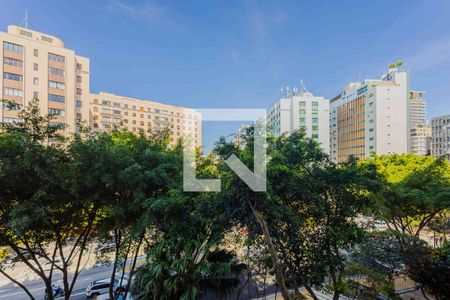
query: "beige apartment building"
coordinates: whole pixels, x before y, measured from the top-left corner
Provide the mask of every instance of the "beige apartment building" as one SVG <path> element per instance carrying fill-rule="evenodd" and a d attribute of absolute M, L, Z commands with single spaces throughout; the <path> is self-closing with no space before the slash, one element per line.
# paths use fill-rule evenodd
<path fill-rule="evenodd" d="M 53 36 L 17 26 L 10 25 L 7 32 L 0 32 L 2 65 L 1 69 L 2 77 L 0 88 L 2 95 L 2 99 L 13 101 L 21 106 L 25 105 L 34 98 L 39 98 L 42 112 L 49 113 L 55 115 L 54 123 L 65 124 L 64 134 L 67 135 L 76 129 L 76 120 L 85 118 L 89 116 L 88 100 L 89 96 L 89 59 L 76 55 L 74 51 L 66 48 L 62 40 Z M 4 107 L 0 112 L 1 122 L 18 122 L 18 110 L 9 110 Z"/>
<path fill-rule="evenodd" d="M 0 52 L 2 59 L 0 88 L 1 98 L 15 102 L 21 106 L 25 105 L 34 98 L 39 98 L 42 114 L 47 113 L 55 116 L 54 122 L 58 125 L 65 125 L 61 133 L 67 136 L 79 129 L 79 123 L 84 123 L 89 125 L 93 131 L 104 131 L 120 125 L 133 132 L 168 129 L 171 133 L 171 138 L 174 144 L 180 137 L 193 137 L 196 146 L 201 146 L 201 117 L 199 113 L 192 109 L 164 104 L 156 102 L 131 98 L 102 92 L 98 94 L 90 94 L 90 72 L 89 59 L 78 55 L 73 50 L 65 48 L 63 40 L 53 36 L 18 26 L 10 25 L 7 32 L 0 32 L 0 41 L 2 45 Z M 18 110 L 11 110 L 5 106 L 0 111 L 0 122 L 19 122 Z"/>
<path fill-rule="evenodd" d="M 124 127 L 131 132 L 148 131 L 169 130 L 171 133 L 171 140 L 174 144 L 179 138 L 189 136 L 193 138 L 194 146 L 201 146 L 201 114 L 194 110 L 182 107 L 168 105 L 152 101 L 138 99 L 115 95 L 110 93 L 102 92 L 90 95 L 89 103 L 90 121 L 89 125 L 93 131 L 106 131 L 116 127 Z"/>

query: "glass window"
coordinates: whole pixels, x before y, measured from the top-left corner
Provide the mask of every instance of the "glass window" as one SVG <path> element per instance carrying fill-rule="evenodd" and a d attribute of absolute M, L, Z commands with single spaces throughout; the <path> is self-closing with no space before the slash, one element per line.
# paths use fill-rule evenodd
<path fill-rule="evenodd" d="M 51 101 L 60 102 L 64 103 L 65 101 L 65 97 L 63 96 L 53 94 L 49 94 L 48 96 L 48 100 Z"/>
<path fill-rule="evenodd" d="M 7 50 L 19 53 L 23 53 L 23 46 L 7 42 L 4 42 L 3 45 L 4 49 Z"/>
<path fill-rule="evenodd" d="M 312 106 L 318 106 L 318 102 L 317 101 L 313 101 L 312 104 Z"/>
<path fill-rule="evenodd" d="M 300 102 L 299 103 L 300 108 L 301 107 L 305 107 L 306 106 L 306 102 L 302 101 Z"/>
<path fill-rule="evenodd" d="M 60 82 L 53 81 L 49 81 L 48 84 L 48 85 L 50 88 L 61 89 L 65 89 L 65 84 Z"/>
<path fill-rule="evenodd" d="M 23 90 L 19 89 L 10 88 L 4 87 L 3 92 L 4 90 L 4 95 L 13 96 L 23 97 Z"/>
<path fill-rule="evenodd" d="M 38 57 L 39 52 L 38 49 L 34 49 L 33 51 L 33 55 L 36 57 Z"/>
<path fill-rule="evenodd" d="M 56 54 L 50 53 L 48 55 L 48 59 L 51 60 L 59 62 L 65 62 L 65 58 L 66 57 L 62 56 Z"/>
<path fill-rule="evenodd" d="M 38 64 L 36 63 L 33 64 L 33 69 L 34 71 L 38 71 Z"/>
<path fill-rule="evenodd" d="M 77 108 L 81 108 L 82 106 L 82 101 L 80 100 L 76 100 L 76 106 Z"/>
<path fill-rule="evenodd" d="M 63 76 L 65 75 L 65 71 L 57 68 L 51 67 L 48 68 L 49 74 L 51 74 L 57 76 Z"/>
<path fill-rule="evenodd" d="M 7 57 L 4 57 L 3 62 L 4 60 L 4 64 L 5 64 L 17 67 L 23 67 L 23 61 L 21 60 L 11 58 Z"/>
<path fill-rule="evenodd" d="M 16 74 L 12 73 L 9 73 L 5 72 L 3 77 L 4 79 L 18 81 L 23 81 L 23 76 L 21 75 Z"/>
<path fill-rule="evenodd" d="M 50 108 L 49 107 L 48 112 L 49 115 L 64 116 L 65 112 L 63 109 L 60 109 Z"/>

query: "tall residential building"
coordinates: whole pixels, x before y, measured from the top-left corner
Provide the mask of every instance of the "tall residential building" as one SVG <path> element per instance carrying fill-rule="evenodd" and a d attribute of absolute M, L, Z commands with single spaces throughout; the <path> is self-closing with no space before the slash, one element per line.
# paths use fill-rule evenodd
<path fill-rule="evenodd" d="M 0 32 L 0 41 L 2 45 L 0 52 L 3 61 L 1 70 L 2 78 L 0 85 L 2 99 L 13 101 L 21 106 L 25 105 L 34 98 L 39 98 L 41 111 L 55 115 L 55 123 L 67 124 L 63 134 L 67 135 L 75 130 L 77 114 L 86 119 L 89 115 L 87 103 L 89 98 L 89 59 L 75 54 L 73 50 L 65 48 L 63 41 L 56 37 L 25 28 L 10 25 L 7 32 Z M 4 106 L 0 112 L 0 121 L 5 122 L 13 122 L 18 121 L 18 110 L 9 110 Z"/>
<path fill-rule="evenodd" d="M 268 113 L 268 131 L 277 136 L 302 128 L 306 131 L 307 136 L 318 141 L 321 145 L 322 149 L 329 152 L 329 101 L 323 97 L 315 96 L 311 93 L 306 91 L 294 92 L 284 96 L 272 106 Z"/>
<path fill-rule="evenodd" d="M 438 117 L 431 119 L 432 133 L 432 156 L 438 157 L 446 155 L 448 160 L 450 160 L 450 115 L 446 115 Z"/>
<path fill-rule="evenodd" d="M 427 112 L 426 108 L 427 106 L 426 102 L 423 98 L 424 92 L 418 91 L 410 91 L 409 96 L 409 113 L 410 135 L 410 152 L 414 154 L 421 155 L 430 155 L 430 150 L 428 146 L 431 136 L 431 127 L 429 122 L 427 122 Z"/>
<path fill-rule="evenodd" d="M 343 91 L 330 100 L 330 152 L 332 160 L 336 162 L 341 162 L 346 160 L 352 155 L 358 158 L 368 157 L 372 151 L 379 154 L 400 153 L 407 153 L 409 149 L 409 116 L 408 111 L 409 89 L 409 72 L 395 68 L 391 68 L 378 80 L 366 80 L 362 82 L 352 82 L 346 85 Z"/>
<path fill-rule="evenodd" d="M 3 62 L 0 71 L 2 78 L 0 85 L 1 98 L 15 102 L 21 106 L 25 105 L 34 98 L 39 98 L 40 107 L 43 114 L 47 113 L 55 116 L 55 123 L 66 125 L 61 133 L 66 136 L 77 130 L 80 122 L 90 125 L 92 131 L 103 131 L 121 125 L 133 132 L 166 129 L 170 131 L 174 144 L 180 137 L 193 136 L 196 146 L 201 146 L 201 118 L 199 113 L 192 109 L 168 105 L 156 102 L 136 99 L 107 93 L 91 94 L 89 85 L 90 79 L 90 72 L 89 59 L 75 54 L 73 50 L 65 48 L 63 41 L 56 37 L 26 28 L 10 25 L 7 32 L 0 32 L 0 41 L 2 45 L 0 52 Z M 0 111 L 0 122 L 18 122 L 18 111 L 3 107 Z"/>

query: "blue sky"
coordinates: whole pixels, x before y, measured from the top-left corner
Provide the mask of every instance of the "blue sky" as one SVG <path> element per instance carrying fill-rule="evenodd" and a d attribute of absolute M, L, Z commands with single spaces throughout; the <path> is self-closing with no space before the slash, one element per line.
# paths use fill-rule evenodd
<path fill-rule="evenodd" d="M 364 1 L 183 1 L 136 1 L 114 0 L 95 1 L 19 0 L 0 0 L 0 30 L 6 30 L 7 24 L 20 24 L 27 7 L 32 28 L 62 38 L 68 47 L 91 59 L 91 91 L 109 91 L 117 94 L 197 108 L 215 107 L 266 108 L 278 99 L 280 87 L 288 85 L 298 85 L 301 78 L 305 81 L 307 88 L 315 94 L 329 98 L 335 96 L 347 82 L 367 78 L 378 78 L 389 63 L 402 59 L 411 71 L 411 88 L 425 91 L 429 106 L 429 117 L 450 113 L 450 1 L 410 1 L 406 0 Z M 232 133 L 236 125 L 204 124 L 204 143 L 209 146 L 220 134 Z"/>

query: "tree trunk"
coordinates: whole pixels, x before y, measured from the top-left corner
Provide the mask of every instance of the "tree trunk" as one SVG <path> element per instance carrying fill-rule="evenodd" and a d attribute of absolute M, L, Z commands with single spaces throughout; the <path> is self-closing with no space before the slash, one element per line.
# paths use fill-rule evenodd
<path fill-rule="evenodd" d="M 268 251 L 271 255 L 273 265 L 275 272 L 276 281 L 281 293 L 284 300 L 289 300 L 289 294 L 285 284 L 285 281 L 282 268 L 280 263 L 275 249 L 273 245 L 272 239 L 266 222 L 256 210 L 253 205 L 249 201 L 249 205 L 257 221 L 258 222 L 263 233 L 264 238 L 267 244 Z"/>
<path fill-rule="evenodd" d="M 303 284 L 310 295 L 314 300 L 318 300 L 318 298 L 315 294 L 311 287 L 304 278 L 302 278 Z"/>
<path fill-rule="evenodd" d="M 26 287 L 18 281 L 13 278 L 3 270 L 0 267 L 0 273 L 5 276 L 8 280 L 12 281 L 13 283 L 17 285 L 22 289 L 23 289 L 25 293 L 29 296 L 31 300 L 33 300 L 35 299 Z"/>

